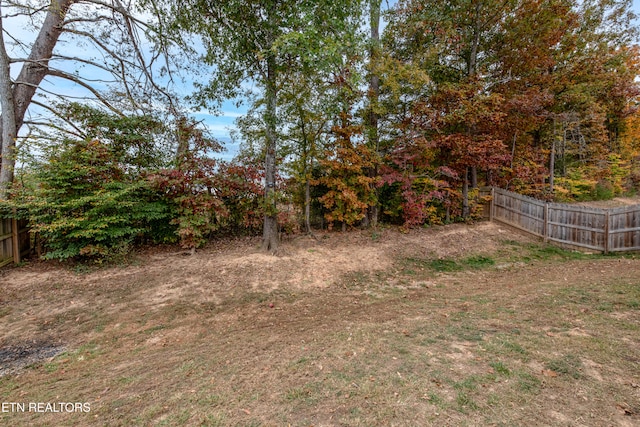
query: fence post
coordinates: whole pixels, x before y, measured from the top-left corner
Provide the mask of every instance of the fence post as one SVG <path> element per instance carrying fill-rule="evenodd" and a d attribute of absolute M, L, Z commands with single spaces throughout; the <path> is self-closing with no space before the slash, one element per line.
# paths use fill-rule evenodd
<path fill-rule="evenodd" d="M 18 222 L 16 218 L 17 213 L 15 209 L 13 211 L 13 218 L 11 219 L 12 229 L 12 237 L 13 255 L 13 259 L 15 264 L 19 264 L 21 259 L 19 240 L 19 233 Z"/>
<path fill-rule="evenodd" d="M 545 201 L 544 205 L 543 218 L 543 242 L 548 242 L 549 230 L 549 203 Z"/>
<path fill-rule="evenodd" d="M 610 213 L 608 209 L 605 212 L 604 236 L 604 254 L 608 254 L 609 250 L 609 243 L 610 217 Z"/>
<path fill-rule="evenodd" d="M 494 213 L 494 209 L 495 191 L 495 187 L 491 186 L 490 192 L 490 196 L 489 215 L 489 220 L 490 222 L 493 221 Z"/>

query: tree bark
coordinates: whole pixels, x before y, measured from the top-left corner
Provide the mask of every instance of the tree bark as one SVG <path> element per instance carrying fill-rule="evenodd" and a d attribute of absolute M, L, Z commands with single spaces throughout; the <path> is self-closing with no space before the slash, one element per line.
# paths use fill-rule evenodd
<path fill-rule="evenodd" d="M 480 29 L 479 14 L 481 6 L 478 2 L 475 8 L 475 15 L 473 25 L 473 34 L 469 54 L 467 74 L 470 79 L 476 78 L 477 70 L 478 50 L 480 39 Z M 477 188 L 477 170 L 475 165 L 470 168 L 466 168 L 463 185 L 463 218 L 467 218 L 470 214 L 470 205 L 468 196 L 469 184 L 469 175 L 471 171 L 471 180 L 472 188 Z M 475 127 L 470 127 L 467 129 L 472 144 L 476 131 Z"/>
<path fill-rule="evenodd" d="M 306 232 L 309 234 L 312 234 L 312 231 L 310 221 L 311 196 L 310 191 L 310 180 L 307 176 L 305 184 L 305 208 L 304 212 Z"/>
<path fill-rule="evenodd" d="M 305 124 L 305 117 L 304 112 L 300 104 L 298 104 L 298 113 L 300 117 L 300 126 L 302 137 L 302 154 L 303 170 L 302 174 L 305 180 L 304 211 L 304 220 L 306 232 L 311 235 L 313 234 L 311 229 L 310 218 L 311 197 L 310 190 L 311 171 L 310 158 L 311 147 L 312 141 L 310 140 L 311 136 L 307 132 Z"/>
<path fill-rule="evenodd" d="M 478 187 L 478 176 L 477 167 L 475 166 L 474 165 L 471 169 L 471 188 L 473 189 L 477 189 Z"/>
<path fill-rule="evenodd" d="M 380 147 L 378 127 L 379 125 L 379 116 L 376 110 L 379 101 L 380 91 L 380 81 L 376 68 L 379 58 L 379 53 L 380 37 L 379 33 L 381 0 L 370 0 L 370 60 L 371 74 L 369 82 L 369 111 L 367 127 L 368 127 L 369 145 L 375 152 L 376 157 L 380 155 Z M 376 198 L 375 205 L 370 207 L 368 217 L 368 226 L 377 227 L 379 213 L 378 202 L 378 192 L 376 188 Z M 371 171 L 372 177 L 376 177 L 378 174 L 377 160 Z"/>
<path fill-rule="evenodd" d="M 555 163 L 557 130 L 556 121 L 554 118 L 553 125 L 553 131 L 551 149 L 550 157 L 549 162 L 549 172 L 550 170 L 549 179 L 549 190 L 553 195 L 554 189 Z"/>
<path fill-rule="evenodd" d="M 470 77 L 475 77 L 477 70 L 477 66 L 478 48 L 480 40 L 480 31 L 479 14 L 481 6 L 479 3 L 476 6 L 474 23 L 473 26 L 473 35 L 470 48 L 468 65 L 467 74 Z"/>
<path fill-rule="evenodd" d="M 12 83 L 10 75 L 10 60 L 6 51 L 4 41 L 4 29 L 2 19 L 0 14 L 0 105 L 4 113 L 2 115 L 2 131 L 0 172 L 0 200 L 8 198 L 8 191 L 14 177 L 15 153 L 16 127 L 16 123 Z"/>
<path fill-rule="evenodd" d="M 14 96 L 16 107 L 16 125 L 18 130 L 22 125 L 26 111 L 38 87 L 48 72 L 48 63 L 52 55 L 54 49 L 63 30 L 64 20 L 70 6 L 78 0 L 52 0 L 50 7 L 29 56 L 16 80 L 14 91 Z"/>
<path fill-rule="evenodd" d="M 263 229 L 263 239 L 262 246 L 263 250 L 273 252 L 277 250 L 279 245 L 278 236 L 276 194 L 276 145 L 277 141 L 276 137 L 277 89 L 277 81 L 276 58 L 271 52 L 266 60 L 267 71 L 266 92 L 265 96 L 266 104 L 265 112 L 266 134 L 265 175 L 265 215 Z"/>
<path fill-rule="evenodd" d="M 468 195 L 469 191 L 469 168 L 466 168 L 464 173 L 463 188 L 462 194 L 463 198 L 463 204 L 462 215 L 465 219 L 469 217 L 470 213 L 469 199 Z"/>
<path fill-rule="evenodd" d="M 11 185 L 14 176 L 13 172 L 15 167 L 15 141 L 17 134 L 23 123 L 26 112 L 37 89 L 48 72 L 48 62 L 63 30 L 63 23 L 69 7 L 78 0 L 52 0 L 47 14 L 29 55 L 22 68 L 15 82 L 11 84 L 10 76 L 4 74 L 8 71 L 8 57 L 2 39 L 2 60 L 7 62 L 7 68 L 2 64 L 2 87 L 0 94 L 2 98 L 2 118 L 0 122 L 2 126 L 2 162 L 0 168 L 0 198 L 4 197 L 6 189 Z M 11 89 L 7 90 L 7 83 Z"/>

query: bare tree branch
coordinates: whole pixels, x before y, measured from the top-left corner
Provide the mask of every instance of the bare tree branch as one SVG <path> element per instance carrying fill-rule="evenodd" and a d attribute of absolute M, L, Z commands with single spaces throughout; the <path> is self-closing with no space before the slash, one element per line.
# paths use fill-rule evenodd
<path fill-rule="evenodd" d="M 62 133 L 73 135 L 79 138 L 86 138 L 86 134 L 82 133 L 73 132 L 67 127 L 59 126 L 52 122 L 41 122 L 37 121 L 25 120 L 23 123 L 27 125 L 35 126 L 39 128 L 45 127 L 54 129 Z M 66 124 L 71 124 L 69 121 L 65 121 Z M 50 139 L 55 140 L 55 136 Z M 77 128 L 74 126 L 75 130 Z"/>
<path fill-rule="evenodd" d="M 86 134 L 72 122 L 66 116 L 62 114 L 56 109 L 47 104 L 42 103 L 36 100 L 33 100 L 32 103 L 50 112 L 68 125 L 75 129 L 77 133 L 73 133 L 74 135 L 85 138 Z M 52 122 L 44 124 L 47 126 L 54 127 Z M 30 122 L 33 124 L 34 122 Z"/>
<path fill-rule="evenodd" d="M 59 70 L 49 69 L 47 74 L 53 76 L 65 79 L 77 84 L 88 90 L 90 92 L 101 102 L 114 113 L 120 116 L 124 116 L 124 114 L 118 109 L 111 105 L 111 103 L 95 88 L 84 81 L 79 79 L 75 76 L 64 72 Z"/>
<path fill-rule="evenodd" d="M 129 14 L 123 15 L 128 33 L 137 57 L 140 63 L 144 65 L 146 62 L 139 47 L 139 37 L 134 28 L 131 21 L 129 19 Z M 163 89 L 157 85 L 150 71 L 150 67 L 144 67 L 143 65 L 142 69 L 148 79 L 148 82 L 152 85 L 155 90 L 164 95 L 169 103 L 171 112 L 175 112 L 177 111 L 173 101 L 173 97 Z M 119 0 L 114 0 L 123 10 L 124 8 Z"/>
<path fill-rule="evenodd" d="M 96 38 L 93 34 L 83 31 L 68 29 L 64 31 L 66 32 L 84 36 L 93 42 L 102 52 L 107 54 L 119 64 L 119 76 L 129 99 L 135 106 L 136 108 L 140 108 L 139 104 L 135 100 L 130 88 L 129 81 L 126 75 L 128 68 L 134 68 L 132 69 L 141 68 L 143 71 L 145 67 L 141 67 L 137 64 L 131 61 L 123 59 L 121 55 L 119 55 L 111 49 L 104 43 Z M 114 70 L 109 70 L 112 74 L 116 74 Z"/>
<path fill-rule="evenodd" d="M 7 49 L 5 40 L 11 44 L 12 52 L 24 57 L 7 58 L 6 64 L 21 64 L 20 72 L 13 82 L 10 75 L 5 79 L 11 93 L 3 94 L 0 130 L 3 134 L 2 143 L 2 160 L 12 158 L 9 164 L 15 161 L 15 156 L 7 156 L 7 144 L 14 144 L 15 138 L 6 138 L 8 130 L 17 135 L 24 123 L 30 131 L 36 127 L 46 127 L 80 137 L 84 133 L 55 108 L 56 100 L 64 101 L 97 102 L 104 108 L 121 117 L 128 111 L 142 112 L 157 108 L 152 100 L 161 99 L 171 114 L 178 114 L 178 108 L 171 92 L 157 82 L 155 73 L 165 77 L 164 70 L 158 74 L 156 68 L 163 65 L 160 61 L 164 59 L 169 78 L 173 79 L 169 55 L 172 39 L 156 38 L 152 35 L 158 30 L 144 15 L 136 16 L 135 1 L 119 0 L 1 0 L 0 5 L 0 21 L 11 18 L 29 20 L 36 31 L 35 40 L 21 40 L 21 36 L 11 34 L 0 24 L 0 49 Z M 86 96 L 76 96 L 64 93 L 53 84 L 54 79 L 62 79 L 71 82 L 86 91 Z M 59 48 L 61 42 L 77 44 L 79 53 Z M 9 109 L 15 114 L 15 124 L 7 127 L 1 125 L 10 121 Z M 150 12 L 158 14 L 160 6 L 151 0 Z M 70 72 L 65 63 L 79 68 Z M 115 91 L 116 97 L 109 96 L 107 91 Z M 0 177 L 0 184 L 9 181 L 4 177 Z M 1 172 L 10 170 L 3 164 Z M 147 42 L 153 43 L 152 48 L 147 49 Z M 10 101 L 9 96 L 13 96 L 15 102 Z M 30 111 L 31 106 L 38 108 Z"/>
<path fill-rule="evenodd" d="M 12 18 L 24 16 L 33 16 L 47 9 L 48 5 L 42 7 L 33 9 L 27 8 L 29 10 L 22 12 L 17 12 L 13 14 L 2 15 L 1 17 L 2 19 L 7 18 Z M 9 6 L 20 9 L 25 9 L 24 5 L 19 3 L 13 2 L 7 2 Z"/>
<path fill-rule="evenodd" d="M 51 57 L 51 61 L 60 60 L 64 60 L 82 63 L 88 65 L 98 68 L 110 73 L 113 73 L 113 69 L 103 64 L 90 60 L 77 57 L 73 57 L 57 54 Z"/>

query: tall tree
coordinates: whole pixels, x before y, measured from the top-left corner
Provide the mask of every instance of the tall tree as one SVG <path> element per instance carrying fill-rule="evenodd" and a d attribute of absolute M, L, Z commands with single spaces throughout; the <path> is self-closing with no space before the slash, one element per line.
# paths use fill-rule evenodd
<path fill-rule="evenodd" d="M 2 123 L 2 162 L 0 168 L 0 199 L 6 198 L 8 188 L 13 181 L 15 160 L 15 147 L 18 130 L 22 127 L 24 116 L 37 88 L 47 74 L 48 64 L 55 46 L 62 32 L 65 16 L 73 0 L 53 0 L 50 4 L 39 34 L 34 43 L 30 54 L 20 72 L 15 84 L 11 80 L 8 66 L 11 61 L 8 56 L 3 37 L 0 55 L 3 59 L 3 70 L 0 76 L 0 82 L 3 112 Z"/>
<path fill-rule="evenodd" d="M 277 144 L 277 111 L 279 88 L 289 70 L 296 69 L 302 61 L 322 58 L 325 41 L 350 22 L 357 1 L 338 2 L 321 1 L 285 2 L 274 0 L 265 0 L 250 2 L 239 0 L 216 2 L 201 0 L 172 2 L 165 14 L 177 30 L 190 33 L 203 40 L 206 50 L 202 59 L 215 67 L 215 72 L 208 85 L 203 86 L 198 98 L 202 101 L 214 98 L 243 96 L 243 82 L 256 82 L 261 89 L 264 104 L 263 117 L 264 126 L 265 214 L 263 230 L 263 250 L 275 251 L 278 247 L 277 212 L 276 200 Z"/>
<path fill-rule="evenodd" d="M 458 0 L 436 3 L 419 0 L 400 1 L 391 16 L 388 34 L 393 35 L 392 50 L 395 57 L 419 66 L 428 73 L 433 82 L 425 97 L 417 101 L 412 116 L 413 124 L 429 139 L 442 141 L 441 152 L 435 159 L 456 167 L 462 186 L 463 211 L 468 211 L 467 188 L 476 184 L 475 168 L 480 171 L 488 159 L 505 161 L 501 169 L 491 168 L 490 179 L 500 178 L 504 184 L 542 187 L 553 164 L 550 156 L 557 138 L 562 142 L 562 129 L 571 129 L 576 137 L 563 140 L 579 142 L 578 150 L 581 161 L 605 161 L 607 151 L 615 145 L 609 139 L 620 133 L 629 100 L 636 95 L 638 87 L 631 45 L 635 42 L 637 34 L 628 0 L 534 0 L 530 1 L 510 0 L 487 2 L 475 0 Z M 511 162 L 505 155 L 496 156 L 497 152 L 506 148 L 508 142 L 512 156 Z M 556 152 L 570 154 L 562 145 Z"/>
<path fill-rule="evenodd" d="M 401 1 L 392 16 L 389 32 L 395 35 L 394 49 L 397 58 L 405 58 L 422 67 L 433 80 L 428 99 L 422 99 L 415 103 L 413 123 L 439 142 L 440 155 L 439 160 L 457 171 L 458 182 L 461 187 L 462 217 L 470 215 L 469 187 L 477 187 L 477 169 L 482 168 L 486 171 L 497 167 L 492 161 L 504 161 L 503 146 L 499 133 L 501 114 L 495 109 L 501 99 L 494 94 L 492 72 L 495 67 L 495 56 L 492 51 L 494 40 L 501 30 L 501 22 L 516 6 L 516 0 L 507 0 L 496 2 L 485 2 L 474 0 L 460 0 L 436 3 L 419 0 Z"/>
<path fill-rule="evenodd" d="M 638 74 L 636 49 L 631 46 L 637 39 L 637 29 L 632 23 L 634 18 L 630 1 L 594 0 L 579 2 L 568 0 L 541 0 L 522 3 L 513 13 L 505 17 L 503 25 L 505 29 L 495 43 L 496 59 L 494 91 L 505 97 L 506 129 L 511 135 L 504 136 L 513 141 L 514 166 L 509 174 L 516 180 L 525 175 L 517 171 L 525 169 L 524 165 L 540 162 L 540 152 L 547 157 L 549 188 L 553 188 L 553 175 L 557 172 L 563 175 L 571 158 L 579 159 L 581 163 L 595 161 L 604 163 L 608 151 L 614 149 L 631 100 L 638 92 L 638 84 L 634 80 Z M 532 183 L 534 175 L 541 175 L 535 179 L 539 186 L 544 180 L 544 174 L 535 173 L 522 182 Z M 574 140 L 576 150 L 571 149 Z"/>
<path fill-rule="evenodd" d="M 10 73 L 10 59 L 5 48 L 4 37 L 4 30 L 0 14 L 0 106 L 2 109 L 2 120 L 0 124 L 2 131 L 0 143 L 0 199 L 5 199 L 8 186 L 13 181 L 15 152 L 15 142 L 17 134 L 16 123 L 16 116 L 14 108 L 14 100 L 13 91 Z"/>
<path fill-rule="evenodd" d="M 50 78 L 52 83 L 65 81 L 84 91 L 83 99 L 98 103 L 115 113 L 123 115 L 123 108 L 138 113 L 157 108 L 158 103 L 140 101 L 159 96 L 173 108 L 173 97 L 156 82 L 155 65 L 162 57 L 162 52 L 145 55 L 141 44 L 150 25 L 137 16 L 133 3 L 122 0 L 38 0 L 1 1 L 0 23 L 3 33 L 0 55 L 2 71 L 0 75 L 0 93 L 2 108 L 2 162 L 0 166 L 0 198 L 6 198 L 8 188 L 13 180 L 16 155 L 16 140 L 25 124 L 32 130 L 44 127 L 61 130 L 73 128 L 62 113 L 56 109 L 56 103 L 76 98 L 66 91 L 57 89 L 58 85 L 50 85 L 43 89 L 42 84 L 45 78 Z M 24 40 L 24 32 L 17 36 L 4 24 L 11 23 L 11 30 L 28 23 L 34 23 L 35 38 L 31 41 Z M 6 63 L 19 66 L 18 74 L 13 80 Z M 72 49 L 74 44 L 80 45 L 82 49 Z M 109 91 L 117 91 L 114 96 L 109 96 Z M 61 40 L 66 45 L 59 48 Z"/>
<path fill-rule="evenodd" d="M 304 214 L 304 224 L 307 233 L 311 234 L 311 189 L 314 172 L 323 153 L 328 138 L 330 121 L 332 117 L 332 109 L 336 102 L 327 84 L 323 81 L 320 73 L 313 74 L 301 73 L 293 78 L 283 89 L 282 98 L 283 103 L 281 109 L 282 113 L 283 131 L 282 138 L 285 149 L 284 154 L 291 158 L 286 166 L 289 174 L 299 185 L 298 193 L 302 193 L 302 206 Z"/>
<path fill-rule="evenodd" d="M 379 128 L 380 108 L 379 103 L 380 99 L 380 68 L 379 63 L 381 59 L 380 21 L 382 0 L 369 0 L 369 25 L 370 29 L 369 46 L 369 83 L 367 98 L 368 105 L 365 114 L 365 126 L 367 141 L 369 147 L 376 157 L 380 158 L 380 141 Z M 379 203 L 377 200 L 370 209 L 369 215 L 366 217 L 373 227 L 377 226 L 379 213 Z M 369 174 L 372 177 L 377 177 L 379 164 L 378 159 L 374 159 L 374 164 Z"/>

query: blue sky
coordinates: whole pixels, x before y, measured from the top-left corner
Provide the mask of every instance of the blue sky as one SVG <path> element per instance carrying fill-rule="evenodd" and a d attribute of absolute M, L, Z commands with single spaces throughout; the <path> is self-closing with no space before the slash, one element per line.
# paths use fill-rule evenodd
<path fill-rule="evenodd" d="M 222 104 L 219 115 L 212 115 L 209 111 L 203 110 L 191 112 L 195 118 L 202 121 L 208 128 L 211 134 L 225 143 L 228 152 L 221 157 L 231 158 L 238 148 L 231 144 L 230 133 L 234 126 L 235 119 L 246 112 L 246 106 L 237 107 L 233 101 L 227 101 Z M 14 37 L 20 40 L 25 41 L 33 40 L 35 36 L 33 32 L 28 30 L 24 21 L 5 19 L 3 23 L 7 31 Z M 61 92 L 69 96 L 82 96 L 86 94 L 86 91 L 78 86 L 67 82 L 53 79 L 43 83 L 43 87 L 54 91 Z M 188 82 L 183 86 L 174 87 L 176 91 L 184 95 L 188 94 L 192 91 L 192 87 Z M 633 10 L 640 16 L 640 0 L 633 0 Z M 23 57 L 26 55 L 18 52 L 11 52 L 9 55 Z M 58 50 L 66 48 L 62 44 Z M 3 8 L 2 13 L 6 14 L 6 8 Z M 11 70 L 16 74 L 17 67 Z M 92 73 L 100 74 L 95 70 L 92 70 Z M 77 49 L 70 45 L 68 48 Z M 392 1 L 389 3 L 396 3 Z"/>

